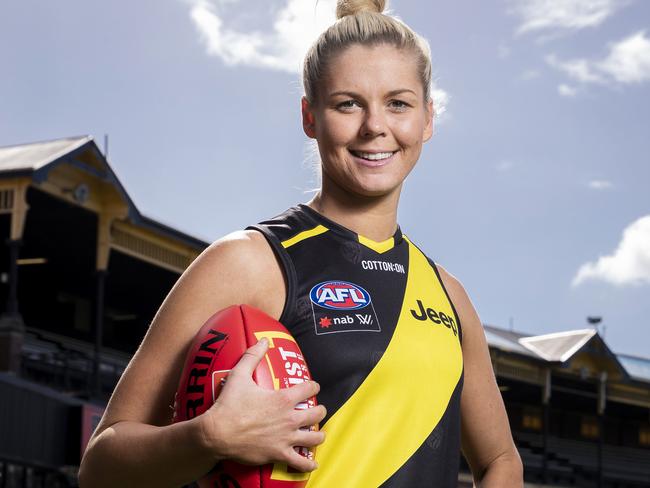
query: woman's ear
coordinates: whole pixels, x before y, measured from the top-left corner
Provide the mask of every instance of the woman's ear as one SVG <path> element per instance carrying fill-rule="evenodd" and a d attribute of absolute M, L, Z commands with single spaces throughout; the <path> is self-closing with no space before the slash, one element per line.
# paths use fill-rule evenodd
<path fill-rule="evenodd" d="M 303 129 L 306 135 L 310 138 L 315 139 L 316 135 L 315 126 L 315 118 L 313 113 L 312 108 L 308 100 L 303 96 L 301 100 L 302 121 Z"/>
<path fill-rule="evenodd" d="M 433 100 L 429 100 L 427 104 L 426 114 L 425 115 L 426 119 L 423 134 L 423 142 L 427 141 L 432 137 L 434 128 L 435 109 L 433 105 Z"/>

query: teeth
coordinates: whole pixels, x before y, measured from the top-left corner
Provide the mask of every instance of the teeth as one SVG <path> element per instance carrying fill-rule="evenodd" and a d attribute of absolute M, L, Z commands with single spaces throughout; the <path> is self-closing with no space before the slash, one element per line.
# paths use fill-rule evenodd
<path fill-rule="evenodd" d="M 381 160 L 386 159 L 390 157 L 395 153 L 392 152 L 374 153 L 356 152 L 355 150 L 355 154 L 362 158 L 375 161 L 377 160 Z"/>

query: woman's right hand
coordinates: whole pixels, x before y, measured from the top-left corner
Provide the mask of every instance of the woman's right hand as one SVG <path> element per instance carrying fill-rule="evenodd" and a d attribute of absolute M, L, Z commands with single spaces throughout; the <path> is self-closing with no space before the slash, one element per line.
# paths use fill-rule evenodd
<path fill-rule="evenodd" d="M 268 350 L 268 341 L 264 338 L 246 351 L 236 366 L 232 369 L 222 390 L 214 405 L 199 417 L 205 446 L 215 454 L 215 459 L 228 458 L 241 463 L 259 465 L 275 462 L 284 463 L 300 471 L 311 471 L 317 468 L 316 462 L 301 455 L 294 450 L 294 446 L 314 447 L 323 442 L 325 437 L 324 432 L 304 429 L 322 421 L 326 414 L 325 406 L 319 405 L 313 408 L 297 410 L 296 405 L 317 394 L 320 386 L 312 380 L 285 389 L 269 390 L 258 386 L 252 379 L 253 372 Z"/>

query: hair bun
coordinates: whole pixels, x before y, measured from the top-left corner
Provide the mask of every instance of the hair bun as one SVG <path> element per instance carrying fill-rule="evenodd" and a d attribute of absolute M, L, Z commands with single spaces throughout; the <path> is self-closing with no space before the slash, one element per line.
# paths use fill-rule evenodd
<path fill-rule="evenodd" d="M 384 11 L 386 4 L 386 0 L 337 0 L 336 15 L 337 19 L 340 19 L 346 16 L 354 15 L 361 12 L 382 13 Z"/>

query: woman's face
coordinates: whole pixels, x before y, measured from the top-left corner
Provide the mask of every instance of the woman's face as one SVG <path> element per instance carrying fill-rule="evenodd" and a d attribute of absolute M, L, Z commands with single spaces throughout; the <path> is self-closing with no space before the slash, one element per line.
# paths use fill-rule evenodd
<path fill-rule="evenodd" d="M 416 58 L 412 53 L 386 44 L 375 46 L 353 45 L 330 60 L 327 72 L 318 86 L 318 98 L 312 106 L 303 98 L 303 127 L 308 136 L 317 140 L 322 163 L 322 170 L 330 180 L 349 193 L 366 196 L 379 196 L 399 192 L 402 183 L 420 156 L 422 144 L 431 137 L 433 128 L 433 110 L 431 102 L 425 102 L 422 84 L 417 72 Z"/>

